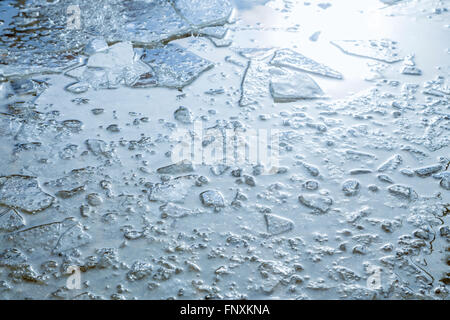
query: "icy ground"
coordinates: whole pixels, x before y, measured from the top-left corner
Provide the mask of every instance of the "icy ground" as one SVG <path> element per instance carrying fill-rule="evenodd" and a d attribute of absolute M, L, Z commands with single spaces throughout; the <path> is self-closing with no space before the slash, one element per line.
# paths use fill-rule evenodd
<path fill-rule="evenodd" d="M 449 1 L 421 0 L 318 0 L 302 1 L 280 0 L 137 0 L 131 1 L 109 0 L 9 0 L 0 2 L 0 299 L 449 299 L 449 242 L 450 170 Z M 276 151 L 278 163 L 275 167 L 239 157 L 238 161 L 209 161 L 193 147 L 191 158 L 174 160 L 188 139 L 205 148 L 224 145 L 223 138 L 231 132 L 242 146 L 253 146 L 256 140 L 238 140 L 256 133 L 269 136 L 262 150 Z"/>

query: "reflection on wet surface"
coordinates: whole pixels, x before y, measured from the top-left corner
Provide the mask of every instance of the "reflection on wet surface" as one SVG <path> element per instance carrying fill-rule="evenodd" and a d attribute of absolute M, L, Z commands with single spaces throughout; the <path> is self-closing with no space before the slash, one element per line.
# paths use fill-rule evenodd
<path fill-rule="evenodd" d="M 450 154 L 448 2 L 428 0 L 370 1 L 209 0 L 59 1 L 0 1 L 0 298 L 10 299 L 448 299 Z"/>

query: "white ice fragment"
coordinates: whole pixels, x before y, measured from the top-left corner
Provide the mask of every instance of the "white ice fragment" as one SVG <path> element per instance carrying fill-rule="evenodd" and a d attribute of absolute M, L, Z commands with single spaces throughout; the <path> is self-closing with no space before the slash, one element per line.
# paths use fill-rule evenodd
<path fill-rule="evenodd" d="M 328 212 L 330 208 L 333 203 L 333 199 L 330 197 L 314 194 L 301 194 L 298 199 L 300 203 L 307 207 L 315 210 L 321 213 L 324 213 Z"/>
<path fill-rule="evenodd" d="M 219 207 L 220 208 L 225 207 L 224 199 L 222 194 L 218 191 L 214 190 L 209 190 L 202 192 L 200 195 L 200 199 L 202 203 L 205 207 L 214 207 L 217 211 Z"/>
<path fill-rule="evenodd" d="M 295 72 L 295 73 L 279 69 L 281 70 L 273 70 L 270 82 L 270 92 L 275 102 L 285 102 L 294 101 L 302 99 L 312 99 L 325 97 L 322 90 L 312 78 L 305 74 Z"/>
<path fill-rule="evenodd" d="M 334 70 L 327 66 L 317 62 L 301 54 L 290 49 L 281 49 L 276 51 L 274 56 L 270 62 L 271 65 L 290 68 L 309 72 L 329 77 L 339 79 L 343 79 L 342 74 Z"/>
<path fill-rule="evenodd" d="M 269 88 L 270 79 L 269 68 L 266 63 L 264 63 L 257 61 L 249 61 L 245 70 L 241 84 L 241 97 L 239 101 L 239 106 L 243 107 L 259 103 L 264 97 L 268 95 L 269 91 L 268 86 Z"/>
<path fill-rule="evenodd" d="M 401 73 L 407 75 L 415 75 L 419 76 L 423 74 L 422 73 L 421 69 L 418 68 L 414 66 L 403 66 L 402 70 L 401 68 Z"/>
<path fill-rule="evenodd" d="M 194 171 L 194 167 L 191 161 L 187 160 L 182 160 L 182 161 L 163 167 L 158 168 L 157 171 L 158 174 L 177 174 L 188 173 Z"/>
<path fill-rule="evenodd" d="M 294 223 L 289 219 L 281 217 L 276 215 L 271 214 L 267 214 L 266 213 L 265 218 L 267 229 L 268 232 L 273 235 L 276 235 L 284 233 L 291 231 L 294 227 Z"/>
<path fill-rule="evenodd" d="M 149 65 L 153 69 L 156 74 L 158 85 L 173 88 L 181 88 L 191 83 L 203 73 L 213 67 L 213 63 L 207 60 L 202 58 L 178 45 L 174 44 L 170 44 L 160 48 L 146 49 L 141 57 L 142 61 Z"/>

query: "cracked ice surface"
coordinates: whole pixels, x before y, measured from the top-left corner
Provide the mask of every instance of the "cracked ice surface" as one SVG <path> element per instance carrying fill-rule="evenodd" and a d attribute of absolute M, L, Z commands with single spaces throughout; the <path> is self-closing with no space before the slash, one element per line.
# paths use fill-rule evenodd
<path fill-rule="evenodd" d="M 9 299 L 449 299 L 450 112 L 449 107 L 448 22 L 448 4 L 437 0 L 407 1 L 351 0 L 326 2 L 193 0 L 151 1 L 13 0 L 0 3 L 0 298 Z M 81 29 L 66 28 L 68 5 L 80 6 Z M 81 271 L 81 289 L 71 289 L 67 282 L 75 267 Z M 277 157 L 274 162 L 251 158 L 250 147 Z"/>

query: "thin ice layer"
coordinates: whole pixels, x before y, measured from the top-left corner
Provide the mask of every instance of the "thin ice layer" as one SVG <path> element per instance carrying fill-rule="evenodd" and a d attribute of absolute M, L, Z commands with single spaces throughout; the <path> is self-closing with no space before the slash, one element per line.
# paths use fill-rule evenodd
<path fill-rule="evenodd" d="M 229 0 L 173 0 L 174 5 L 178 12 L 189 22 L 196 27 L 204 27 L 210 25 L 217 25 L 226 23 L 232 15 L 233 7 Z"/>
<path fill-rule="evenodd" d="M 152 49 L 145 49 L 141 59 L 152 68 L 156 75 L 158 85 L 173 88 L 181 88 L 191 83 L 203 73 L 213 67 L 213 63 L 207 60 L 202 58 L 178 45 L 174 44 L 169 44 L 163 47 Z"/>
<path fill-rule="evenodd" d="M 294 69 L 299 70 L 305 71 L 329 77 L 339 79 L 343 79 L 342 74 L 338 72 L 327 66 L 317 62 L 301 54 L 290 49 L 279 49 L 275 54 L 269 64 L 280 67 L 286 67 Z"/>
<path fill-rule="evenodd" d="M 364 57 L 382 61 L 389 63 L 393 63 L 404 59 L 400 56 L 398 47 L 396 42 L 388 39 L 383 39 L 381 40 L 339 40 L 331 41 L 332 44 L 341 49 L 344 53 L 351 54 Z"/>
<path fill-rule="evenodd" d="M 287 102 L 302 99 L 309 99 L 320 98 L 324 96 L 322 89 L 318 85 L 312 78 L 305 74 L 283 70 L 273 70 L 270 82 L 270 92 L 275 102 Z"/>

